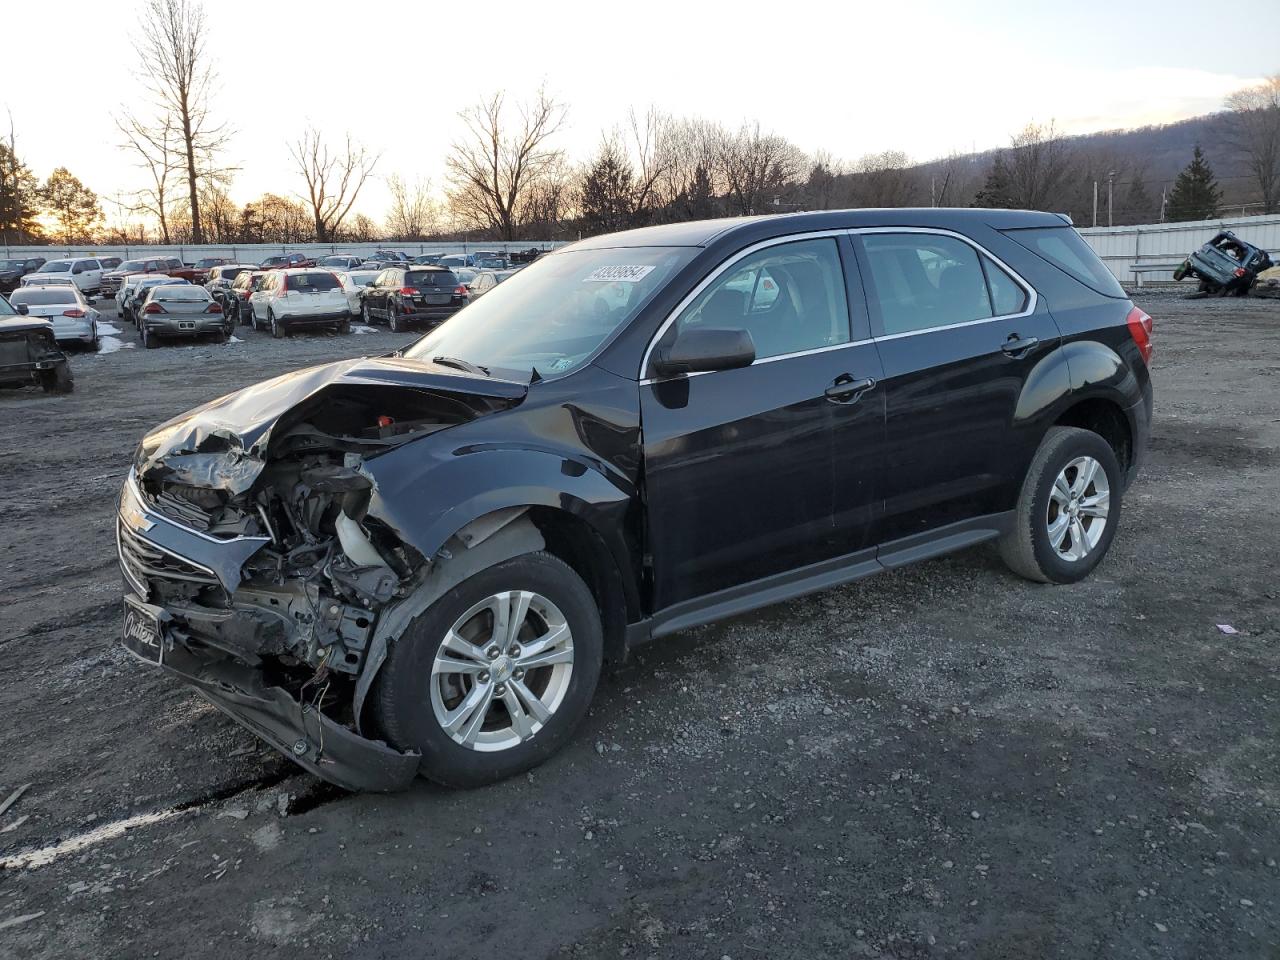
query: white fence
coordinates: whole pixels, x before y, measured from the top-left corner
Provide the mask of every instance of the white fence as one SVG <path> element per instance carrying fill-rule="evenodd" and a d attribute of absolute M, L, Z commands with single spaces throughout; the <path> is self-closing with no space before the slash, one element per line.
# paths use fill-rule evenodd
<path fill-rule="evenodd" d="M 1124 284 L 1138 286 L 1145 282 L 1172 281 L 1172 271 L 1194 250 L 1223 230 L 1230 230 L 1245 241 L 1270 251 L 1274 260 L 1280 260 L 1280 215 L 1271 215 L 1103 228 L 1081 228 L 1079 232 L 1118 279 Z"/>
<path fill-rule="evenodd" d="M 484 241 L 396 243 L 395 242 L 332 244 L 307 243 L 287 244 L 184 245 L 84 246 L 72 247 L 3 245 L 4 255 L 20 257 L 28 254 L 48 259 L 73 255 L 118 256 L 123 259 L 162 256 L 176 256 L 188 263 L 206 257 L 227 257 L 239 262 L 258 263 L 269 256 L 287 252 L 301 252 L 317 257 L 332 254 L 348 254 L 354 256 L 369 256 L 378 250 L 395 250 L 415 255 L 434 253 L 467 253 L 477 251 L 519 252 L 535 248 L 541 250 L 557 247 L 562 242 L 532 241 L 488 242 Z"/>

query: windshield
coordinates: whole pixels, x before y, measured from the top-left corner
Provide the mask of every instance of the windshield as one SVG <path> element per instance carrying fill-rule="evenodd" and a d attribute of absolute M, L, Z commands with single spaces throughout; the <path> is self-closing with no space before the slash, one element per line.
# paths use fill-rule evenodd
<path fill-rule="evenodd" d="M 0 316 L 10 316 L 17 315 L 17 312 L 3 296 L 0 296 Z"/>
<path fill-rule="evenodd" d="M 70 270 L 70 261 L 52 261 L 41 266 L 37 272 L 44 273 L 64 273 Z"/>
<path fill-rule="evenodd" d="M 0 260 L 0 269 L 21 269 L 24 265 L 24 261 L 20 260 Z"/>
<path fill-rule="evenodd" d="M 650 247 L 569 251 L 544 258 L 475 301 L 404 352 L 407 357 L 428 361 L 437 356 L 450 356 L 482 367 L 501 368 L 526 374 L 534 368 L 543 377 L 567 373 L 584 363 L 615 331 L 631 321 L 654 293 L 698 251 L 694 248 L 666 248 Z"/>
<path fill-rule="evenodd" d="M 15 303 L 25 303 L 29 305 L 49 305 L 76 302 L 76 295 L 73 287 L 41 287 L 33 288 L 29 287 L 20 289 L 14 292 L 11 299 Z"/>
<path fill-rule="evenodd" d="M 119 266 L 119 270 L 123 272 L 142 272 L 146 270 L 147 265 L 147 261 L 143 260 L 129 260 L 124 262 Z"/>

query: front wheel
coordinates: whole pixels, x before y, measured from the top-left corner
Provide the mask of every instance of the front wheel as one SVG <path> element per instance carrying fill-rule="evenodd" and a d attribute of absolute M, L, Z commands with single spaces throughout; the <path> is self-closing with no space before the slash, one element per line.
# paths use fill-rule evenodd
<path fill-rule="evenodd" d="M 557 558 L 542 552 L 519 556 L 478 573 L 445 594 L 414 620 L 393 644 L 375 685 L 372 716 L 385 736 L 396 748 L 421 752 L 420 773 L 448 786 L 473 787 L 525 772 L 553 755 L 571 736 L 591 701 L 602 664 L 602 632 L 600 616 L 591 592 L 574 571 Z"/>
<path fill-rule="evenodd" d="M 41 371 L 39 378 L 42 389 L 47 393 L 55 393 L 68 394 L 74 391 L 74 383 L 69 364 L 64 362 L 59 364 L 52 369 Z"/>
<path fill-rule="evenodd" d="M 1115 535 L 1121 512 L 1121 468 L 1113 450 L 1103 438 L 1092 431 L 1071 427 L 1051 427 L 1026 473 L 1017 506 L 1014 528 L 998 543 L 1002 557 L 1012 571 L 1034 581 L 1062 584 L 1076 582 L 1089 574 L 1103 560 Z"/>

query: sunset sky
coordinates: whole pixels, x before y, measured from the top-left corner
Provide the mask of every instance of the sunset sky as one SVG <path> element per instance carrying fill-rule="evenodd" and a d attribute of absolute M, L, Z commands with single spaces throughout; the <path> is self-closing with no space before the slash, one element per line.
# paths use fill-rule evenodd
<path fill-rule="evenodd" d="M 731 126 L 752 119 L 811 152 L 822 148 L 843 159 L 896 148 L 917 159 L 1001 145 L 1028 120 L 1055 120 L 1062 130 L 1077 132 L 1170 121 L 1218 109 L 1226 93 L 1280 69 L 1280 57 L 1266 30 L 1232 30 L 1229 42 L 1209 43 L 1196 23 L 1204 5 L 1170 0 L 1157 4 L 929 3 L 550 3 L 335 3 L 322 0 L 276 4 L 221 0 L 209 4 L 210 46 L 219 74 L 212 107 L 237 130 L 226 158 L 240 169 L 230 192 L 239 201 L 301 188 L 285 147 L 310 122 L 338 137 L 348 131 L 382 155 L 377 173 L 428 177 L 443 188 L 443 158 L 460 128 L 456 113 L 497 88 L 518 99 L 541 85 L 570 108 L 560 143 L 576 161 L 587 158 L 605 128 L 622 121 L 629 106 L 705 117 Z M 136 54 L 137 3 L 67 0 L 52 10 L 30 2 L 6 8 L 6 75 L 0 105 L 11 110 L 20 154 L 40 178 L 63 164 L 107 200 L 141 183 L 112 120 L 124 108 L 143 108 Z M 380 220 L 386 204 L 386 185 L 378 178 L 356 208 Z"/>

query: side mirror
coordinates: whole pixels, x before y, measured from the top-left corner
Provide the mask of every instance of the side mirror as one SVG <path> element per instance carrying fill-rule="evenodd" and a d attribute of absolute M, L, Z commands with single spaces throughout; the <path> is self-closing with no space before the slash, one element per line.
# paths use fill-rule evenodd
<path fill-rule="evenodd" d="M 15 306 L 16 313 L 25 316 L 29 314 L 29 306 L 25 303 L 20 303 Z"/>
<path fill-rule="evenodd" d="M 655 351 L 653 365 L 656 372 L 663 376 L 732 369 L 750 366 L 757 356 L 751 334 L 744 329 L 694 328 L 682 330 L 668 348 Z"/>

